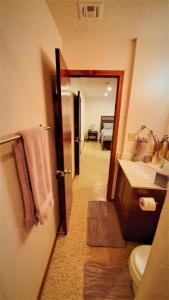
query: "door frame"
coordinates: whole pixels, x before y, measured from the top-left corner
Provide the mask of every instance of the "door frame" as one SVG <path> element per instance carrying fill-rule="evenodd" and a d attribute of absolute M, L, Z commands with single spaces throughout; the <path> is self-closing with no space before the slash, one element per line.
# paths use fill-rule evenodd
<path fill-rule="evenodd" d="M 115 107 L 114 122 L 113 133 L 111 151 L 110 157 L 109 172 L 108 177 L 107 196 L 107 200 L 111 202 L 112 194 L 112 189 L 115 178 L 115 167 L 116 157 L 117 143 L 119 127 L 120 114 L 122 98 L 122 92 L 124 77 L 124 70 L 70 70 L 69 68 L 69 76 L 78 78 L 82 77 L 97 78 L 117 78 L 117 83 L 116 100 Z"/>

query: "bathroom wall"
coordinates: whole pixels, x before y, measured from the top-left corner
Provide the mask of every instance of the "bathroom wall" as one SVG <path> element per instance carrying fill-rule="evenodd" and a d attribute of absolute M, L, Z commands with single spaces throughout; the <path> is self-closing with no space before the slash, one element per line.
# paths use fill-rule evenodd
<path fill-rule="evenodd" d="M 164 134 L 168 133 L 169 107 L 169 96 L 168 92 L 169 80 L 169 42 L 162 40 L 147 40 L 141 39 L 137 41 L 136 54 L 132 83 L 131 94 L 128 115 L 123 153 L 123 157 L 130 158 L 135 146 L 135 142 L 128 141 L 128 133 L 135 133 L 139 129 L 141 125 L 145 125 L 149 128 L 153 130 L 157 137 L 161 138 Z"/>
<path fill-rule="evenodd" d="M 125 70 L 124 82 L 122 98 L 122 104 L 120 117 L 119 136 L 117 148 L 117 152 L 121 153 L 122 151 L 124 139 L 127 115 L 131 81 L 132 75 L 133 63 L 135 55 L 135 50 L 136 40 L 122 39 L 115 37 L 112 39 L 106 34 L 103 36 L 94 36 L 90 37 L 86 40 L 82 40 L 80 41 L 75 39 L 69 40 L 65 40 L 63 46 L 63 55 L 65 58 L 69 69 L 80 69 L 84 70 L 88 69 L 95 70 Z"/>
<path fill-rule="evenodd" d="M 54 48 L 62 46 L 62 40 L 52 18 L 44 1 L 36 1 L 32 0 L 26 1 L 6 0 L 1 2 L 0 7 L 1 13 L 1 74 L 0 131 L 1 138 L 8 135 L 12 135 L 20 129 L 29 128 L 40 124 L 53 126 L 52 100 L 52 95 L 53 89 L 52 84 L 55 74 L 55 63 Z M 0 233 L 0 299 L 15 300 L 21 299 L 28 300 L 35 300 L 37 296 L 56 234 L 59 218 L 56 181 L 52 181 L 55 202 L 55 206 L 44 225 L 39 225 L 32 230 L 28 235 L 23 228 L 23 211 L 21 194 L 16 169 L 11 142 L 0 147 L 1 154 L 0 159 L 1 169 L 0 180 L 1 184 Z M 46 134 L 48 142 L 49 159 L 51 175 L 54 179 L 54 172 L 56 169 L 54 147 L 54 133 L 52 127 Z"/>

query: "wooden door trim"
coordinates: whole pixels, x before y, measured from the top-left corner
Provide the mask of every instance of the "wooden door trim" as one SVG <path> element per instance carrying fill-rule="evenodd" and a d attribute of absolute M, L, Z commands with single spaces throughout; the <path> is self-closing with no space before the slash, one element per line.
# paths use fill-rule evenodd
<path fill-rule="evenodd" d="M 75 77 L 106 78 L 117 78 L 118 80 L 116 96 L 115 112 L 114 119 L 114 126 L 112 143 L 110 159 L 109 170 L 108 180 L 107 195 L 107 200 L 110 201 L 112 196 L 112 189 L 115 177 L 115 166 L 116 156 L 117 144 L 119 125 L 120 115 L 122 96 L 122 92 L 124 77 L 124 71 L 122 70 L 69 70 L 69 76 L 71 77 Z"/>
<path fill-rule="evenodd" d="M 123 75 L 124 77 L 124 71 L 122 70 L 70 70 L 69 68 L 68 73 L 69 71 L 69 76 L 72 77 L 108 77 L 112 78 L 110 77 L 116 78 Z"/>

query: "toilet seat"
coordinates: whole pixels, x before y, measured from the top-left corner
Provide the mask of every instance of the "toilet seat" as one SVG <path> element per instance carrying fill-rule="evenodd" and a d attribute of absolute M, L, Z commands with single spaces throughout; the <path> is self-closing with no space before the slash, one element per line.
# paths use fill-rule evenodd
<path fill-rule="evenodd" d="M 139 285 L 143 275 L 146 265 L 150 251 L 151 247 L 150 245 L 143 245 L 135 248 L 132 252 L 130 256 L 129 265 L 130 273 L 133 280 L 137 286 Z"/>

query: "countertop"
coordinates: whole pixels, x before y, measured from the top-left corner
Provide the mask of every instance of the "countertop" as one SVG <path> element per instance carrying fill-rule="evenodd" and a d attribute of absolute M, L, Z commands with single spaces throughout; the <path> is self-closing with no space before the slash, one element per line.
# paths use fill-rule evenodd
<path fill-rule="evenodd" d="M 133 161 L 118 159 L 119 165 L 120 165 L 132 188 L 138 188 L 151 189 L 162 190 L 166 190 L 166 189 L 154 183 L 154 181 L 157 169 L 159 172 L 159 165 L 151 164 L 152 163 L 134 162 Z"/>

